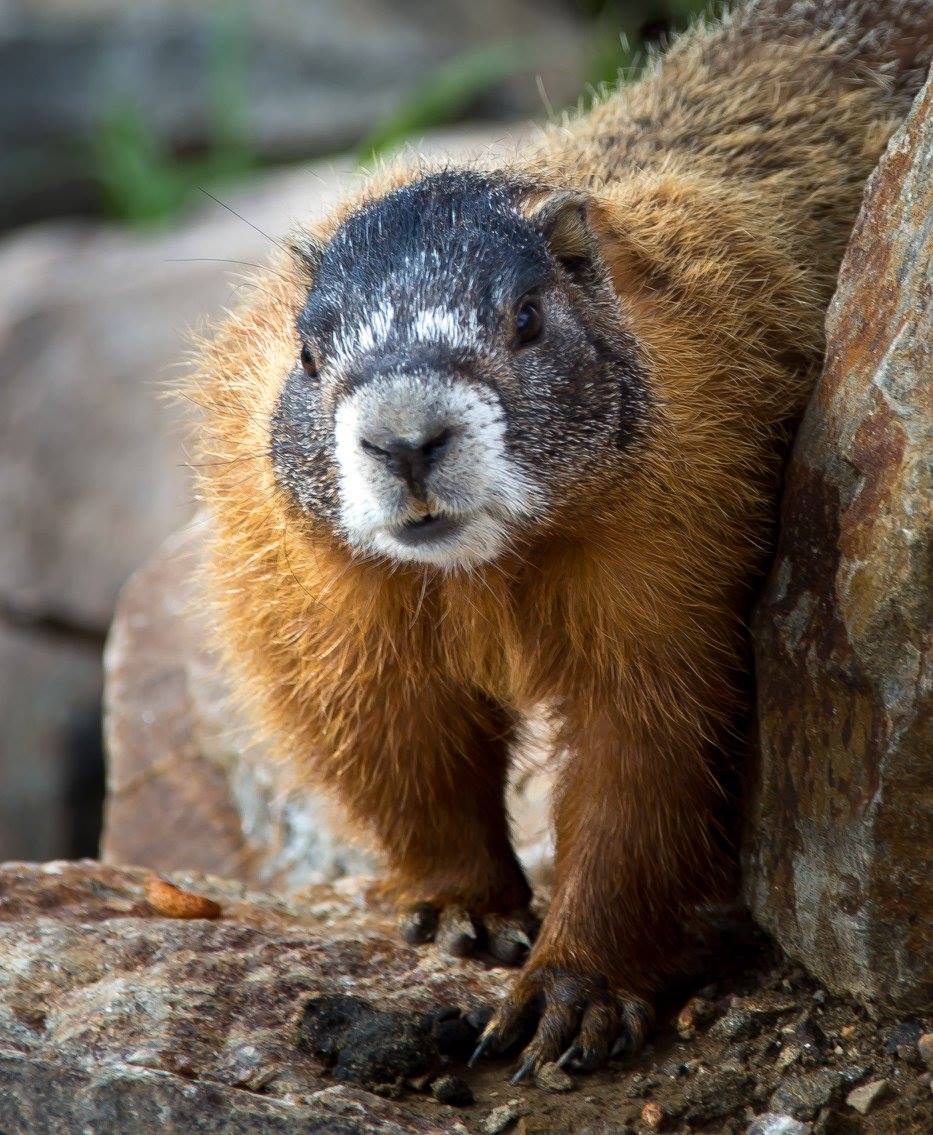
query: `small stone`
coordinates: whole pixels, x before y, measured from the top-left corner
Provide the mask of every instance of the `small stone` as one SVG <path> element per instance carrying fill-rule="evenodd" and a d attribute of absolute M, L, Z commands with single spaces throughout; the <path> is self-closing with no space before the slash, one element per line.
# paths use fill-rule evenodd
<path fill-rule="evenodd" d="M 812 994 L 812 999 L 816 1004 L 821 1005 L 825 1004 L 827 997 L 826 991 L 822 989 L 818 989 Z"/>
<path fill-rule="evenodd" d="M 716 1021 L 710 1029 L 710 1035 L 732 1040 L 753 1035 L 757 1030 L 756 1023 L 752 1015 L 739 1005 L 733 1005 L 724 1016 Z"/>
<path fill-rule="evenodd" d="M 505 1131 L 523 1116 L 528 1114 L 528 1109 L 521 1100 L 512 1100 L 504 1104 L 496 1107 L 486 1116 L 481 1125 L 481 1131 L 488 1135 L 497 1135 Z"/>
<path fill-rule="evenodd" d="M 775 1062 L 775 1065 L 781 1072 L 798 1060 L 802 1052 L 801 1047 L 793 1042 L 783 1047 Z"/>
<path fill-rule="evenodd" d="M 555 1063 L 551 1062 L 545 1064 L 536 1071 L 534 1079 L 536 1086 L 545 1091 L 562 1093 L 571 1091 L 575 1086 L 572 1077 Z"/>
<path fill-rule="evenodd" d="M 928 1067 L 933 1068 L 933 1032 L 921 1035 L 917 1042 L 918 1051 L 921 1058 Z"/>
<path fill-rule="evenodd" d="M 665 1118 L 663 1109 L 656 1102 L 650 1101 L 645 1103 L 641 1111 L 641 1120 L 650 1130 L 655 1131 L 660 1130 Z"/>
<path fill-rule="evenodd" d="M 453 1075 L 444 1075 L 433 1081 L 431 1085 L 431 1094 L 438 1102 L 457 1107 L 464 1107 L 472 1105 L 475 1101 L 473 1092 L 469 1085 L 461 1078 Z"/>
<path fill-rule="evenodd" d="M 867 1115 L 873 1108 L 875 1104 L 887 1094 L 889 1089 L 888 1080 L 873 1081 L 852 1090 L 846 1097 L 847 1104 L 863 1115 Z"/>
<path fill-rule="evenodd" d="M 692 1039 L 696 1032 L 696 1028 L 710 1018 L 713 1012 L 713 1005 L 701 996 L 690 998 L 683 1007 L 677 1017 L 676 1026 L 679 1035 L 684 1039 Z"/>
<path fill-rule="evenodd" d="M 773 1111 L 780 1114 L 789 1114 L 800 1119 L 812 1119 L 820 1108 L 829 1103 L 843 1082 L 840 1073 L 824 1069 L 809 1073 L 803 1073 L 788 1077 L 783 1081 L 772 1095 L 770 1105 Z"/>
<path fill-rule="evenodd" d="M 792 1011 L 797 1007 L 797 1003 L 794 999 L 772 992 L 766 992 L 759 995 L 741 999 L 741 1008 L 754 1016 L 766 1019 L 775 1017 Z"/>
<path fill-rule="evenodd" d="M 766 1113 L 755 1118 L 747 1129 L 746 1135 L 810 1135 L 812 1128 L 810 1124 L 799 1121 L 790 1116 L 776 1113 Z"/>

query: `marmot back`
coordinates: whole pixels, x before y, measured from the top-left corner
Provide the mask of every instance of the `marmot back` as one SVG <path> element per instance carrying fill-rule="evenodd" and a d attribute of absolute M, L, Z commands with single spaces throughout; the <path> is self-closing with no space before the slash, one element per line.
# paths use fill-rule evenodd
<path fill-rule="evenodd" d="M 214 515 L 207 577 L 222 645 L 261 730 L 294 766 L 331 791 L 386 857 L 386 896 L 399 904 L 405 936 L 463 954 L 483 945 L 503 961 L 528 960 L 483 1035 L 482 1051 L 506 1046 L 533 1012 L 540 1021 L 518 1076 L 559 1057 L 582 1070 L 600 1064 L 617 1041 L 639 1042 L 656 988 L 676 966 L 696 904 L 724 891 L 730 873 L 717 814 L 748 695 L 745 613 L 770 547 L 782 459 L 821 362 L 824 312 L 867 176 L 921 81 L 930 57 L 933 9 L 921 0 L 761 0 L 684 35 L 635 82 L 607 95 L 592 111 L 547 128 L 527 152 L 499 168 L 390 167 L 328 217 L 295 234 L 292 256 L 264 278 L 255 303 L 230 317 L 205 346 L 196 399 L 204 408 L 201 490 Z M 513 742 L 529 707 L 548 705 L 564 760 L 555 804 L 556 888 L 536 942 L 529 887 L 511 847 L 503 796 Z"/>

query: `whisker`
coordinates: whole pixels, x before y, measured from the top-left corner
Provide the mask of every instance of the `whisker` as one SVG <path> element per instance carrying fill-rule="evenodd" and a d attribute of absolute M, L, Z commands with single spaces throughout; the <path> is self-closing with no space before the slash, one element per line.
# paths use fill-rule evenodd
<path fill-rule="evenodd" d="M 290 251 L 286 245 L 272 237 L 256 225 L 244 217 L 230 206 L 204 188 L 199 185 L 198 190 L 219 205 L 231 214 L 236 217 L 266 239 L 287 253 Z"/>

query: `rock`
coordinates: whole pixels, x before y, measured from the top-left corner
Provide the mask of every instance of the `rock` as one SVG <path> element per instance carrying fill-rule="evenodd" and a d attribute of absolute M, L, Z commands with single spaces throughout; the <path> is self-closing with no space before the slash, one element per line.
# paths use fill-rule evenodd
<path fill-rule="evenodd" d="M 497 1135 L 505 1131 L 523 1116 L 528 1115 L 528 1110 L 521 1100 L 513 1100 L 495 1108 L 486 1116 L 481 1125 L 481 1131 L 488 1135 Z"/>
<path fill-rule="evenodd" d="M 652 1101 L 645 1103 L 641 1110 L 640 1117 L 642 1122 L 649 1130 L 654 1131 L 660 1130 L 665 1118 L 664 1112 L 660 1105 Z"/>
<path fill-rule="evenodd" d="M 692 997 L 684 1006 L 676 1018 L 676 1028 L 681 1038 L 687 1040 L 695 1036 L 697 1028 L 711 1018 L 713 1011 L 713 1005 L 707 1000 L 702 997 Z"/>
<path fill-rule="evenodd" d="M 79 847 L 86 851 L 93 847 L 100 818 L 101 779 L 100 706 L 103 682 L 98 643 L 6 625 L 0 612 L 0 836 L 0 858 L 48 858 Z"/>
<path fill-rule="evenodd" d="M 271 5 L 180 4 L 167 0 L 127 5 L 114 0 L 82 0 L 81 4 L 32 0 L 0 9 L 0 224 L 35 219 L 54 213 L 99 210 L 113 179 L 108 147 L 135 153 L 148 142 L 158 156 L 217 152 L 236 168 L 260 159 L 266 164 L 331 154 L 354 145 L 418 92 L 444 63 L 486 50 L 486 66 L 495 74 L 496 52 L 503 57 L 502 76 L 471 100 L 472 115 L 500 119 L 541 113 L 542 101 L 534 76 L 539 72 L 550 100 L 557 108 L 576 101 L 587 76 L 586 26 L 563 5 L 515 0 L 490 5 L 450 0 L 440 21 L 428 0 L 368 0 L 364 9 L 318 0 L 279 0 Z M 503 50 L 504 41 L 521 41 L 521 52 Z M 41 178 L 22 174 L 41 169 Z"/>
<path fill-rule="evenodd" d="M 248 725 L 232 703 L 221 662 L 212 648 L 195 576 L 206 519 L 200 519 L 168 541 L 152 561 L 133 576 L 121 595 L 106 651 L 105 731 L 109 782 L 101 853 L 108 861 L 137 863 L 161 871 L 189 868 L 285 889 L 327 881 L 374 867 L 374 859 L 354 849 L 324 798 L 292 780 L 288 764 L 274 761 L 260 745 L 250 742 Z M 556 773 L 555 761 L 546 766 L 542 751 L 546 743 L 540 733 L 514 771 L 508 800 L 519 853 L 535 882 L 547 881 L 551 852 L 549 788 Z"/>
<path fill-rule="evenodd" d="M 846 1097 L 846 1103 L 861 1114 L 866 1115 L 871 1111 L 876 1103 L 889 1093 L 889 1082 L 885 1080 L 876 1080 L 860 1086 L 852 1090 Z"/>
<path fill-rule="evenodd" d="M 746 1101 L 749 1093 L 749 1076 L 747 1071 L 735 1065 L 721 1065 L 717 1068 L 705 1067 L 699 1070 L 696 1076 L 687 1083 L 684 1089 L 684 1097 L 688 1105 L 684 1117 L 689 1122 L 701 1125 L 725 1116 Z"/>
<path fill-rule="evenodd" d="M 463 1107 L 470 1106 L 475 1102 L 473 1092 L 469 1085 L 460 1077 L 448 1074 L 440 1077 L 431 1083 L 431 1093 L 438 1102 L 457 1107 Z"/>
<path fill-rule="evenodd" d="M 756 1118 L 748 1127 L 745 1135 L 809 1135 L 813 1127 L 809 1124 L 801 1122 L 788 1115 L 772 1113 L 766 1113 Z"/>
<path fill-rule="evenodd" d="M 928 1067 L 933 1068 L 933 1033 L 925 1033 L 919 1037 L 917 1043 L 918 1051 L 921 1059 Z"/>
<path fill-rule="evenodd" d="M 327 1064 L 335 1078 L 356 1083 L 385 1094 L 401 1094 L 407 1082 L 437 1069 L 440 1053 L 422 1013 L 380 1010 L 365 999 L 343 994 L 326 994 L 310 1000 L 305 1006 L 298 1030 L 297 1044 Z"/>
<path fill-rule="evenodd" d="M 416 951 L 396 941 L 391 920 L 362 906 L 359 883 L 310 887 L 299 897 L 252 893 L 239 883 L 188 873 L 173 875 L 175 885 L 218 901 L 224 912 L 217 920 L 183 920 L 156 916 L 146 901 L 146 871 L 91 863 L 0 866 L 0 1131 L 65 1135 L 84 1130 L 150 1134 L 158 1131 L 233 1132 L 319 1130 L 351 1135 L 462 1131 L 430 1097 L 409 1097 L 419 1108 L 385 1100 L 347 1083 L 335 1085 L 331 1072 L 342 1061 L 355 1081 L 398 1073 L 385 1024 L 405 1025 L 405 1069 L 414 1067 L 433 1043 L 421 1022 L 441 1004 L 471 1007 L 500 995 L 505 973 L 468 960 L 451 966 L 432 950 Z M 362 1005 L 347 1029 L 331 1028 L 332 1052 L 324 1061 L 299 1044 L 316 1005 L 342 998 Z M 355 997 L 342 997 L 351 984 Z"/>
<path fill-rule="evenodd" d="M 752 1014 L 747 1011 L 742 1005 L 738 1004 L 730 1007 L 726 1014 L 714 1023 L 709 1030 L 711 1035 L 719 1038 L 732 1040 L 753 1035 L 759 1030 Z"/>
<path fill-rule="evenodd" d="M 536 1086 L 546 1091 L 561 1093 L 571 1091 L 575 1086 L 572 1077 L 554 1062 L 549 1062 L 540 1067 L 535 1073 L 534 1079 Z"/>
<path fill-rule="evenodd" d="M 788 1114 L 797 1118 L 812 1119 L 820 1108 L 829 1104 L 843 1083 L 841 1075 L 833 1070 L 820 1069 L 813 1072 L 801 1073 L 787 1077 L 771 1096 L 770 1105 L 774 1112 Z"/>
<path fill-rule="evenodd" d="M 929 452 L 929 378 L 933 365 L 933 313 L 929 281 L 933 211 L 933 88 L 929 81 L 871 177 L 827 319 L 826 365 L 807 411 L 788 467 L 777 556 L 755 620 L 760 758 L 751 796 L 745 843 L 745 890 L 755 917 L 830 990 L 898 1005 L 927 1004 L 933 992 L 933 873 L 929 837 L 933 824 L 929 779 L 931 668 L 928 649 L 930 532 L 925 470 Z"/>

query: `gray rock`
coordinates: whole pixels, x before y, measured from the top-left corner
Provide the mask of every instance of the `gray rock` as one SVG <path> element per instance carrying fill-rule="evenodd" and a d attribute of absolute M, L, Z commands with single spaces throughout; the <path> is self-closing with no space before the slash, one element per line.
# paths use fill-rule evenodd
<path fill-rule="evenodd" d="M 268 4 L 183 4 L 168 0 L 126 5 L 115 0 L 85 0 L 81 3 L 32 0 L 0 6 L 0 215 L 21 220 L 99 206 L 100 144 L 127 122 L 129 137 L 150 138 L 157 149 L 169 154 L 202 152 L 229 140 L 248 155 L 278 162 L 334 153 L 357 143 L 423 85 L 443 63 L 508 40 L 522 42 L 523 51 L 511 54 L 505 76 L 472 102 L 472 114 L 499 119 L 542 113 L 543 107 L 535 77 L 539 72 L 551 102 L 558 107 L 575 102 L 586 77 L 585 29 L 564 4 L 517 0 L 496 3 L 449 0 L 441 20 L 428 0 L 368 0 L 363 6 L 324 0 L 281 0 Z"/>
<path fill-rule="evenodd" d="M 486 1116 L 481 1125 L 481 1131 L 488 1135 L 499 1135 L 507 1130 L 523 1116 L 528 1114 L 529 1110 L 520 1100 L 513 1100 L 495 1108 Z"/>
<path fill-rule="evenodd" d="M 545 1064 L 535 1072 L 534 1079 L 536 1086 L 546 1091 L 560 1093 L 571 1091 L 575 1086 L 573 1078 L 553 1061 Z"/>
<path fill-rule="evenodd" d="M 325 1065 L 299 1046 L 299 1023 L 307 1002 L 341 993 L 352 980 L 355 997 L 378 1013 L 415 1019 L 444 1003 L 469 1007 L 497 997 L 504 973 L 467 960 L 452 967 L 433 950 L 415 951 L 395 940 L 391 919 L 363 907 L 359 885 L 309 888 L 300 899 L 248 892 L 241 884 L 189 873 L 176 875 L 173 881 L 222 904 L 221 918 L 180 920 L 158 916 L 145 900 L 146 871 L 95 864 L 54 862 L 41 866 L 11 863 L 0 868 L 0 1130 L 15 1135 L 40 1131 L 61 1135 L 83 1130 L 114 1132 L 235 1132 L 312 1130 L 344 1135 L 463 1131 L 431 1099 L 417 1097 L 417 1110 L 346 1085 L 334 1086 Z"/>
<path fill-rule="evenodd" d="M 746 1135 L 809 1135 L 813 1128 L 810 1124 L 801 1122 L 788 1115 L 772 1113 L 766 1113 L 758 1117 L 748 1126 Z"/>
<path fill-rule="evenodd" d="M 812 1119 L 820 1108 L 830 1103 L 843 1084 L 843 1078 L 838 1072 L 828 1069 L 819 1069 L 812 1072 L 801 1073 L 786 1077 L 771 1096 L 770 1105 L 774 1112 L 791 1115 L 797 1118 Z"/>
<path fill-rule="evenodd" d="M 852 1090 L 846 1097 L 846 1103 L 861 1114 L 866 1115 L 873 1110 L 874 1106 L 889 1093 L 890 1086 L 887 1080 L 882 1079 L 862 1085 Z"/>
<path fill-rule="evenodd" d="M 933 864 L 929 834 L 933 827 L 933 804 L 928 790 L 933 674 L 929 655 L 931 530 L 928 505 L 929 377 L 933 369 L 933 313 L 930 278 L 933 237 L 933 87 L 929 81 L 870 180 L 827 319 L 827 355 L 823 374 L 808 408 L 788 467 L 778 552 L 755 624 L 760 759 L 747 823 L 745 888 L 754 916 L 828 988 L 864 999 L 917 1007 L 933 1000 Z"/>

